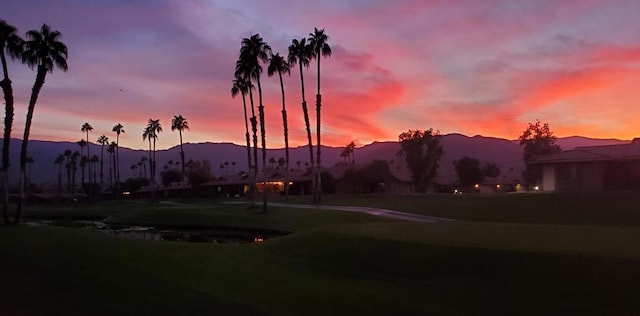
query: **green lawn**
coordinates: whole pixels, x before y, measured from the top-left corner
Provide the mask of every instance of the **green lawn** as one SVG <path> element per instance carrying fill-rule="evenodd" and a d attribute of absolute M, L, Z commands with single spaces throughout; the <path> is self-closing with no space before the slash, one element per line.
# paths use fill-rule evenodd
<path fill-rule="evenodd" d="M 626 192 L 588 193 L 561 194 L 539 193 L 464 194 L 460 195 L 446 194 L 406 195 L 325 195 L 323 202 L 327 204 L 377 207 L 425 215 L 469 221 L 525 223 L 582 225 L 615 225 L 636 226 L 640 225 L 640 191 L 630 191 Z M 295 203 L 308 203 L 308 197 L 291 197 L 289 201 Z"/>
<path fill-rule="evenodd" d="M 449 315 L 453 314 L 582 315 L 633 315 L 640 309 L 640 237 L 640 225 L 611 225 L 611 221 L 599 226 L 576 219 L 577 225 L 527 224 L 528 217 L 540 218 L 521 211 L 510 214 L 512 220 L 499 222 L 462 221 L 426 224 L 385 220 L 363 214 L 299 209 L 273 208 L 265 215 L 257 209 L 202 201 L 186 204 L 153 204 L 125 201 L 69 210 L 49 207 L 32 208 L 30 215 L 59 214 L 70 217 L 89 212 L 99 213 L 114 222 L 167 224 L 188 226 L 199 225 L 257 226 L 289 230 L 297 233 L 258 244 L 240 245 L 135 241 L 86 230 L 48 227 L 0 227 L 0 308 L 4 315 L 35 315 L 50 314 L 83 315 L 141 314 L 172 315 L 250 314 L 293 315 L 308 314 Z M 504 203 L 473 197 L 463 201 L 474 209 L 452 208 L 449 213 L 461 216 L 481 208 L 476 203 Z M 456 205 L 455 196 L 415 196 L 413 202 Z M 382 206 L 400 204 L 397 198 L 370 196 L 360 203 L 378 203 Z M 508 200 L 510 204 L 534 210 L 528 195 L 521 200 Z M 575 210 L 567 207 L 554 217 L 544 216 L 545 220 L 569 217 Z M 358 196 L 327 197 L 326 204 L 341 199 L 356 203 Z M 616 222 L 623 222 L 625 212 L 618 212 Z"/>

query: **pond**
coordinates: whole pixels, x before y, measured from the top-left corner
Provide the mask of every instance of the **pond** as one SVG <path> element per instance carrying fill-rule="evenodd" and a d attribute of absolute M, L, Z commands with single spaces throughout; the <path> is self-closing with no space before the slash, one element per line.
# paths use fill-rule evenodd
<path fill-rule="evenodd" d="M 207 242 L 210 243 L 228 243 L 237 244 L 258 242 L 262 242 L 269 239 L 290 234 L 291 232 L 268 229 L 241 227 L 226 227 L 222 226 L 214 227 L 159 227 L 128 225 L 111 224 L 100 221 L 78 220 L 52 221 L 52 220 L 25 221 L 27 226 L 50 226 L 75 228 L 96 230 L 107 234 L 140 240 L 161 241 Z"/>

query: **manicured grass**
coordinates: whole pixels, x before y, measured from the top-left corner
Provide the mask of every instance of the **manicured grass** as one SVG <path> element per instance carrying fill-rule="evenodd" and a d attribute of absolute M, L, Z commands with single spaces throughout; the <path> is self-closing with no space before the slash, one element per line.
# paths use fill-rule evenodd
<path fill-rule="evenodd" d="M 244 205 L 225 205 L 207 201 L 150 204 L 145 201 L 104 202 L 88 206 L 31 206 L 25 216 L 68 218 L 82 218 L 88 213 L 114 222 L 152 225 L 261 227 L 293 231 L 297 233 L 256 244 L 242 245 L 139 241 L 115 237 L 89 230 L 51 227 L 0 227 L 0 309 L 3 315 L 40 315 L 44 314 L 93 315 L 134 314 L 142 315 L 283 314 L 397 315 L 506 314 L 529 315 L 633 315 L 640 309 L 640 235 L 635 207 L 626 205 L 637 201 L 633 194 L 616 194 L 563 196 L 543 194 L 476 195 L 368 196 L 325 196 L 325 203 L 373 206 L 466 220 L 431 224 L 411 223 L 346 212 L 271 207 L 266 215 Z"/>
<path fill-rule="evenodd" d="M 399 195 L 324 195 L 323 200 L 324 204 L 376 207 L 433 216 L 469 221 L 525 223 L 580 225 L 611 225 L 636 226 L 640 225 L 640 191 L 628 191 L 624 192 L 583 193 L 563 194 L 535 193 L 467 194 L 458 195 L 446 194 Z M 308 203 L 308 197 L 290 197 L 289 201 L 293 203 Z"/>

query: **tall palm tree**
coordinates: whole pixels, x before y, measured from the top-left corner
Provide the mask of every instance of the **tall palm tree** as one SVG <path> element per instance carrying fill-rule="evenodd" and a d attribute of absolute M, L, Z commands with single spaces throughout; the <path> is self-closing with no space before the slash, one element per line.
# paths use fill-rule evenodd
<path fill-rule="evenodd" d="M 255 185 L 257 183 L 258 163 L 258 155 L 257 151 L 258 147 L 257 142 L 257 119 L 255 113 L 255 107 L 253 95 L 253 85 L 251 80 L 252 66 L 247 60 L 240 59 L 236 62 L 235 77 L 245 82 L 247 90 L 248 90 L 251 107 L 251 111 L 252 115 L 250 119 L 253 136 L 253 172 L 254 180 L 251 186 L 251 197 L 252 205 L 255 205 L 257 193 Z M 251 174 L 251 165 L 249 171 Z"/>
<path fill-rule="evenodd" d="M 313 147 L 310 126 L 310 122 L 308 113 L 308 109 L 305 97 L 304 79 L 303 72 L 303 67 L 307 68 L 309 67 L 312 56 L 311 46 L 306 43 L 306 38 L 301 38 L 300 40 L 294 39 L 288 49 L 288 60 L 291 65 L 298 64 L 300 71 L 301 86 L 302 92 L 302 106 L 305 123 L 307 134 L 309 151 L 310 155 L 309 159 L 312 169 L 315 163 L 313 152 Z M 315 187 L 317 178 L 313 177 L 312 185 L 313 201 L 316 202 L 317 200 Z"/>
<path fill-rule="evenodd" d="M 58 167 L 58 196 L 60 196 L 62 192 L 62 164 L 64 163 L 65 159 L 64 155 L 62 154 L 61 154 L 57 156 L 54 162 Z"/>
<path fill-rule="evenodd" d="M 86 122 L 82 125 L 81 130 L 82 131 L 86 133 L 87 151 L 87 157 L 91 159 L 90 150 L 89 132 L 92 131 L 93 131 L 93 127 L 87 122 Z M 92 183 L 91 176 L 91 164 L 89 164 L 89 182 Z"/>
<path fill-rule="evenodd" d="M 327 42 L 329 38 L 323 29 L 314 28 L 314 32 L 309 34 L 309 43 L 313 52 L 313 56 L 317 61 L 317 86 L 316 103 L 317 135 L 317 157 L 316 155 L 317 168 L 316 172 L 317 182 L 316 189 L 318 202 L 321 202 L 322 191 L 321 176 L 320 177 L 321 167 L 321 107 L 320 72 L 320 63 L 321 57 L 330 57 L 332 53 L 331 48 Z"/>
<path fill-rule="evenodd" d="M 9 223 L 8 206 L 8 172 L 11 135 L 14 113 L 14 102 L 11 81 L 9 78 L 7 63 L 5 53 L 6 53 L 12 58 L 20 58 L 23 47 L 23 40 L 17 35 L 15 27 L 6 23 L 4 20 L 0 20 L 0 59 L 2 64 L 3 74 L 3 78 L 0 84 L 3 91 L 5 102 L 4 134 L 2 152 L 2 165 L 0 177 L 2 187 L 1 191 L 3 203 L 3 217 L 5 225 Z"/>
<path fill-rule="evenodd" d="M 162 128 L 159 119 L 149 119 L 146 127 L 143 133 L 143 139 L 144 141 L 147 137 L 151 143 L 152 138 L 153 141 L 153 149 L 150 148 L 150 156 L 151 170 L 150 170 L 152 190 L 152 201 L 155 201 L 156 189 L 155 181 L 156 165 L 156 141 L 160 132 L 162 132 Z"/>
<path fill-rule="evenodd" d="M 61 33 L 57 31 L 51 31 L 48 25 L 44 24 L 40 30 L 31 30 L 27 32 L 27 40 L 24 45 L 25 50 L 22 55 L 22 61 L 32 68 L 37 67 L 37 73 L 35 81 L 28 106 L 24 132 L 21 148 L 20 163 L 20 196 L 15 216 L 15 223 L 20 224 L 24 201 L 24 186 L 25 178 L 28 141 L 36 102 L 40 91 L 45 82 L 46 74 L 53 71 L 56 67 L 66 72 L 68 69 L 67 60 L 68 50 L 65 44 L 59 41 Z"/>
<path fill-rule="evenodd" d="M 271 51 L 271 47 L 261 38 L 259 34 L 255 34 L 248 38 L 243 38 L 240 51 L 240 60 L 246 65 L 249 72 L 249 78 L 255 80 L 257 85 L 259 97 L 259 105 L 258 107 L 260 124 L 263 170 L 266 162 L 266 140 L 265 123 L 264 106 L 262 100 L 262 94 L 260 77 L 262 72 L 261 61 L 267 64 Z M 267 203 L 266 190 L 263 194 L 263 204 L 262 211 L 267 212 Z M 266 186 L 266 179 L 263 172 L 263 187 Z"/>
<path fill-rule="evenodd" d="M 289 157 L 290 159 L 289 150 L 288 133 L 287 112 L 286 114 L 285 95 L 282 74 L 290 74 L 290 65 L 287 60 L 283 57 L 277 53 L 271 56 L 268 67 L 268 76 L 273 76 L 276 72 L 279 78 L 281 90 L 282 98 L 282 108 L 281 112 L 282 114 L 284 135 L 285 147 L 285 160 L 286 170 L 285 177 L 286 177 L 284 186 L 285 190 L 285 196 L 288 197 L 289 193 Z"/>
<path fill-rule="evenodd" d="M 173 131 L 177 130 L 179 131 L 180 139 L 180 152 L 182 167 L 182 181 L 184 184 L 184 177 L 185 173 L 184 164 L 185 159 L 184 156 L 183 144 L 182 131 L 185 130 L 190 130 L 188 124 L 187 120 L 181 115 L 175 116 L 174 114 L 174 118 L 172 120 L 171 130 Z"/>
<path fill-rule="evenodd" d="M 80 163 L 81 171 L 81 184 L 84 190 L 85 179 L 84 176 L 85 175 L 85 171 L 86 163 L 82 163 L 82 157 Z M 83 158 L 87 156 L 83 155 L 84 151 L 84 147 L 88 146 L 87 145 L 86 141 L 83 139 L 82 139 L 76 143 L 80 146 L 80 154 Z"/>
<path fill-rule="evenodd" d="M 249 87 L 249 83 L 240 76 L 233 80 L 233 85 L 231 91 L 232 97 L 235 98 L 238 94 L 242 94 L 243 107 L 244 111 L 245 129 L 246 133 L 247 155 L 248 169 L 250 173 L 252 167 L 251 162 L 251 154 L 250 137 L 248 123 L 249 121 L 247 115 L 246 97 L 245 97 L 248 92 Z"/>
<path fill-rule="evenodd" d="M 100 166 L 100 185 L 102 188 L 103 184 L 103 166 L 104 150 L 104 146 L 109 144 L 109 139 L 106 135 L 102 135 L 98 137 L 97 141 L 101 146 Z"/>
<path fill-rule="evenodd" d="M 109 171 L 109 178 L 110 186 L 111 190 L 114 190 L 115 170 L 116 153 L 117 143 L 113 141 L 108 145 L 107 152 L 108 152 L 110 156 Z"/>
<path fill-rule="evenodd" d="M 116 133 L 116 139 L 115 156 L 114 175 L 116 186 L 116 191 L 117 199 L 119 199 L 120 195 L 120 188 L 119 155 L 119 137 L 121 133 L 125 133 L 124 127 L 121 123 L 117 123 L 112 129 L 112 131 Z"/>

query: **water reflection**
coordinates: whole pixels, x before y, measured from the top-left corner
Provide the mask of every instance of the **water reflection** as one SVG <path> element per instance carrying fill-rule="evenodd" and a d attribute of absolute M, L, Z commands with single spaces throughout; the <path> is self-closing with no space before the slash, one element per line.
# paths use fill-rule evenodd
<path fill-rule="evenodd" d="M 234 227 L 183 228 L 159 228 L 147 226 L 134 226 L 110 224 L 99 221 L 63 221 L 42 220 L 38 221 L 31 221 L 24 223 L 29 226 L 50 226 L 89 229 L 100 231 L 112 235 L 139 240 L 160 241 L 174 241 L 197 242 L 222 243 L 231 243 L 235 244 L 261 242 L 271 238 L 287 235 L 290 232 L 263 229 Z"/>

